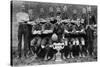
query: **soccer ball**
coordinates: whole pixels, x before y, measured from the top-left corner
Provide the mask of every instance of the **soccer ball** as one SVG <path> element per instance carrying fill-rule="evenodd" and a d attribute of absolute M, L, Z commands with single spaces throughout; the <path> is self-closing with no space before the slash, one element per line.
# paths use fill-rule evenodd
<path fill-rule="evenodd" d="M 57 34 L 54 33 L 51 38 L 53 41 L 57 41 L 58 39 L 58 38 Z"/>

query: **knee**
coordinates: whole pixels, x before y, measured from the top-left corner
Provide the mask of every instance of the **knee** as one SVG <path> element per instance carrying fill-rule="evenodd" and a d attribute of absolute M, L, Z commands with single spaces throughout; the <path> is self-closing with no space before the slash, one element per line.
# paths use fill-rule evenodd
<path fill-rule="evenodd" d="M 33 46 L 35 42 L 35 40 L 34 38 L 31 42 L 32 47 Z"/>
<path fill-rule="evenodd" d="M 39 38 L 37 42 L 38 45 L 42 44 L 41 43 L 41 38 Z"/>
<path fill-rule="evenodd" d="M 41 42 L 41 45 L 44 45 L 46 41 L 44 38 Z"/>

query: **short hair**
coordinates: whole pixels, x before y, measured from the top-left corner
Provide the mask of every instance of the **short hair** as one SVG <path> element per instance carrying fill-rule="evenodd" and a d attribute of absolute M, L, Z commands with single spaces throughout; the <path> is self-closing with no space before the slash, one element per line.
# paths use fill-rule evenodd
<path fill-rule="evenodd" d="M 53 7 L 49 7 L 49 11 L 52 12 L 54 11 Z"/>

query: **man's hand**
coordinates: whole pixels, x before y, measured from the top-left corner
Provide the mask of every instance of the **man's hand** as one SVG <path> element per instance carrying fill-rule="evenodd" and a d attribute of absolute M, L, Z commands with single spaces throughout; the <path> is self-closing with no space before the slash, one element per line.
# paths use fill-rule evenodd
<path fill-rule="evenodd" d="M 52 33 L 54 31 L 52 30 L 48 30 L 49 33 Z"/>
<path fill-rule="evenodd" d="M 32 22 L 28 21 L 27 23 L 32 25 L 36 25 L 35 21 L 30 21 Z"/>
<path fill-rule="evenodd" d="M 42 34 L 48 34 L 48 31 L 46 30 L 42 32 L 44 33 Z"/>
<path fill-rule="evenodd" d="M 76 31 L 76 33 L 79 33 L 81 31 Z"/>
<path fill-rule="evenodd" d="M 41 31 L 37 31 L 37 34 L 41 34 Z"/>
<path fill-rule="evenodd" d="M 46 30 L 42 32 L 45 34 L 52 33 L 54 31 L 50 30 Z"/>
<path fill-rule="evenodd" d="M 70 33 L 66 30 L 64 30 L 65 33 Z"/>
<path fill-rule="evenodd" d="M 83 29 L 79 32 L 81 33 L 85 33 L 85 30 Z"/>
<path fill-rule="evenodd" d="M 70 22 L 70 19 L 64 19 L 66 20 L 61 20 L 61 22 L 68 22 L 66 23 Z"/>
<path fill-rule="evenodd" d="M 45 48 L 45 46 L 43 45 L 40 46 L 43 48 Z"/>
<path fill-rule="evenodd" d="M 33 34 L 37 34 L 37 31 L 35 30 L 34 29 Z"/>
<path fill-rule="evenodd" d="M 32 33 L 35 34 L 41 34 L 41 31 L 36 31 L 36 30 Z"/>

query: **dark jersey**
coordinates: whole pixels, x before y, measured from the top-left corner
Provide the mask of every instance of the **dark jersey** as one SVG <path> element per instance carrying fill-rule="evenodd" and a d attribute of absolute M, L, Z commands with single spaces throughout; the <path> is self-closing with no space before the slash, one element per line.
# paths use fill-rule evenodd
<path fill-rule="evenodd" d="M 50 12 L 49 15 L 49 17 L 54 17 L 54 12 Z"/>
<path fill-rule="evenodd" d="M 51 23 L 45 23 L 44 26 L 44 30 L 51 30 L 52 26 L 53 27 Z"/>
<path fill-rule="evenodd" d="M 53 25 L 49 22 L 48 22 L 44 24 L 43 27 L 44 31 L 47 30 L 53 30 Z M 42 34 L 43 39 L 45 37 L 51 37 L 52 33 L 47 33 L 49 34 Z"/>
<path fill-rule="evenodd" d="M 34 20 L 34 18 L 33 14 L 29 14 L 29 20 L 32 21 Z"/>
<path fill-rule="evenodd" d="M 53 20 L 51 20 L 50 23 L 54 24 L 58 21 L 55 19 Z"/>
<path fill-rule="evenodd" d="M 63 12 L 62 15 L 62 19 L 65 20 L 63 19 L 68 19 L 68 15 L 67 12 Z"/>
<path fill-rule="evenodd" d="M 73 14 L 73 15 L 72 19 L 75 20 L 77 20 L 77 14 Z"/>
<path fill-rule="evenodd" d="M 34 30 L 39 31 L 37 30 L 42 30 L 42 25 L 41 24 L 37 24 L 34 26 Z"/>
<path fill-rule="evenodd" d="M 41 18 L 45 18 L 46 16 L 46 14 L 44 13 L 40 13 L 39 17 Z"/>
<path fill-rule="evenodd" d="M 89 26 L 86 30 L 87 40 L 93 40 L 94 36 L 93 34 L 94 30 L 92 30 Z"/>
<path fill-rule="evenodd" d="M 86 15 L 84 14 L 82 14 L 81 19 L 81 24 L 84 25 L 85 28 L 88 22 L 86 21 L 88 21 Z"/>
<path fill-rule="evenodd" d="M 60 16 L 61 14 L 61 12 L 59 10 L 56 14 L 56 16 Z"/>
<path fill-rule="evenodd" d="M 87 24 L 88 23 L 86 18 L 81 18 L 81 23 L 85 28 Z"/>
<path fill-rule="evenodd" d="M 56 23 L 54 28 L 54 32 L 58 34 L 62 34 L 64 31 L 64 26 L 61 22 L 60 24 Z"/>
<path fill-rule="evenodd" d="M 72 32 L 73 28 L 71 24 L 70 26 L 67 24 L 64 26 L 65 28 L 68 32 Z"/>
<path fill-rule="evenodd" d="M 80 26 L 76 25 L 75 27 L 76 31 L 80 31 L 84 28 L 81 24 Z"/>
<path fill-rule="evenodd" d="M 41 31 L 42 29 L 42 25 L 41 24 L 37 24 L 35 25 L 34 25 L 32 30 L 33 32 L 36 31 Z M 33 37 L 42 36 L 40 34 L 34 34 L 32 35 Z"/>
<path fill-rule="evenodd" d="M 94 15 L 93 15 L 89 17 L 89 24 L 91 25 L 92 24 L 96 24 L 96 20 Z"/>

